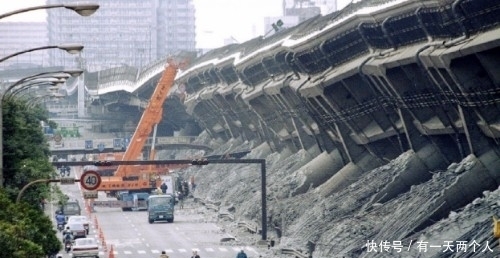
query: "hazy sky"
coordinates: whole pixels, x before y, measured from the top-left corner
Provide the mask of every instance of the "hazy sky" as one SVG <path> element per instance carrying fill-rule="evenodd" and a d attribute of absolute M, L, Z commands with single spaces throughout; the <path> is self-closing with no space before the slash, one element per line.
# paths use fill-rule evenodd
<path fill-rule="evenodd" d="M 264 26 L 263 21 L 264 17 L 282 15 L 282 0 L 194 0 L 196 8 L 196 18 L 197 48 L 211 48 L 223 46 L 223 40 L 232 37 L 239 42 L 243 42 L 260 35 L 264 35 Z M 45 0 L 0 0 L 0 13 L 4 13 L 23 8 L 45 5 Z M 45 11 L 33 11 L 15 15 L 9 18 L 2 19 L 1 21 L 44 21 L 46 16 Z M 338 0 L 339 9 L 343 7 L 351 1 L 349 0 Z"/>

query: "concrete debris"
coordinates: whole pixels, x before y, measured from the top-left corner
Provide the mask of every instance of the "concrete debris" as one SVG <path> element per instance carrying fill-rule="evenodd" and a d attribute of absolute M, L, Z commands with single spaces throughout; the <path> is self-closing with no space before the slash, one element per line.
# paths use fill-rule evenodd
<path fill-rule="evenodd" d="M 267 179 L 268 237 L 277 244 L 264 251 L 263 257 L 285 257 L 280 252 L 281 248 L 292 248 L 299 249 L 315 258 L 350 257 L 499 257 L 498 241 L 492 236 L 492 216 L 500 216 L 500 189 L 489 191 L 471 192 L 467 184 L 483 168 L 472 154 L 460 162 L 451 164 L 444 171 L 430 171 L 432 178 L 418 185 L 413 185 L 403 192 L 390 198 L 384 198 L 387 186 L 401 174 L 410 171 L 417 157 L 414 152 L 408 151 L 383 166 L 365 173 L 356 181 L 339 191 L 325 197 L 320 194 L 320 187 L 310 187 L 305 193 L 294 195 L 295 189 L 303 183 L 305 172 L 301 168 L 313 159 L 307 152 L 285 153 L 270 152 L 270 147 L 236 140 L 213 147 L 216 153 L 229 152 L 251 146 L 253 150 L 245 158 L 265 158 L 267 162 Z M 257 243 L 261 235 L 250 233 L 239 227 L 237 222 L 244 221 L 260 226 L 261 217 L 261 187 L 260 168 L 251 164 L 210 164 L 203 167 L 193 167 L 181 172 L 182 177 L 196 176 L 197 188 L 194 194 L 197 198 L 221 202 L 220 212 L 231 213 L 235 220 L 217 219 L 226 232 L 235 235 L 240 243 Z M 175 155 L 192 155 L 192 153 L 178 153 Z M 486 244 L 492 249 L 484 251 Z M 206 138 L 199 142 L 209 142 Z M 470 249 L 463 251 L 464 246 Z M 471 251 L 476 246 L 476 252 Z"/>

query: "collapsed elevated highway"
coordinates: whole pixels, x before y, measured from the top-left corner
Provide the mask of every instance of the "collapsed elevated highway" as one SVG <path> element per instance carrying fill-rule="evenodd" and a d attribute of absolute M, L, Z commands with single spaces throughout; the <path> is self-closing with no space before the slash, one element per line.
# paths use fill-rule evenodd
<path fill-rule="evenodd" d="M 499 149 L 500 125 L 499 118 L 500 2 L 496 0 L 365 0 L 351 5 L 339 12 L 316 17 L 266 38 L 262 37 L 216 49 L 196 59 L 176 80 L 178 92 L 166 101 L 164 127 L 158 130 L 168 135 L 174 131 L 197 132 L 201 129 L 215 142 L 221 145 L 214 155 L 245 150 L 252 143 L 253 151 L 247 155 L 269 159 L 269 199 L 274 201 L 268 219 L 277 231 L 281 246 L 307 249 L 317 257 L 358 257 L 366 253 L 365 241 L 369 239 L 393 241 L 415 239 L 417 234 L 458 209 L 477 206 L 475 199 L 488 190 L 496 189 L 500 182 Z M 119 130 L 129 125 L 132 131 L 163 67 L 161 60 L 142 71 L 127 66 L 85 75 L 85 86 L 91 102 L 91 113 L 109 121 Z M 259 222 L 257 208 L 252 189 L 227 190 L 228 185 L 239 185 L 242 181 L 232 170 L 212 169 L 225 175 L 206 173 L 198 187 L 201 197 L 241 203 L 245 208 L 236 210 L 236 215 Z M 482 209 L 487 217 L 498 208 Z M 463 236 L 474 235 L 474 230 L 464 229 Z M 69 91 L 77 91 L 76 84 L 70 84 Z M 487 225 L 490 221 L 480 221 L 479 225 Z"/>
<path fill-rule="evenodd" d="M 386 240 L 400 240 L 444 217 L 478 197 L 486 190 L 495 190 L 500 184 L 500 111 L 500 1 L 482 0 L 425 0 L 421 1 L 389 0 L 366 0 L 350 5 L 341 11 L 325 16 L 319 16 L 265 38 L 259 37 L 244 43 L 230 45 L 211 51 L 200 58 L 179 76 L 176 83 L 186 90 L 185 109 L 211 137 L 226 142 L 236 139 L 256 142 L 257 148 L 272 153 L 288 154 L 305 153 L 309 158 L 307 162 L 288 165 L 296 172 L 296 184 L 273 186 L 281 190 L 273 197 L 292 198 L 313 191 L 332 202 L 340 201 L 337 197 L 347 195 L 349 188 L 374 171 L 387 179 L 369 191 L 370 197 L 357 200 L 357 209 L 368 209 L 372 205 L 391 202 L 414 186 L 429 181 L 434 175 L 428 171 L 459 171 L 452 179 L 432 179 L 439 182 L 440 195 L 431 195 L 415 219 L 407 222 L 402 231 L 387 230 L 375 232 Z M 293 227 L 297 235 L 301 228 L 315 228 L 315 232 L 305 236 L 310 241 L 326 243 L 326 232 L 331 231 L 339 217 L 321 218 L 331 223 L 325 228 L 314 227 L 313 214 Z M 339 252 L 356 257 L 362 252 L 360 247 L 347 246 L 337 249 L 330 246 L 316 251 L 317 257 L 335 257 Z M 383 176 L 382 168 L 406 154 L 405 166 Z"/>
<path fill-rule="evenodd" d="M 497 156 L 499 129 L 498 97 L 500 93 L 498 71 L 498 47 L 500 43 L 497 18 L 493 19 L 498 8 L 497 1 L 383 1 L 379 5 L 369 6 L 381 1 L 365 1 L 362 5 L 323 17 L 318 17 L 267 39 L 258 38 L 240 45 L 233 45 L 213 51 L 200 59 L 178 80 L 189 94 L 185 103 L 187 109 L 212 136 L 227 139 L 237 137 L 248 139 L 258 138 L 276 151 L 303 149 L 330 153 L 332 166 L 340 169 L 351 163 L 349 170 L 340 172 L 354 176 L 383 164 L 410 149 L 420 157 L 424 166 L 431 170 L 441 168 L 470 154 L 495 160 Z M 491 171 L 495 171 L 495 164 L 485 160 Z M 366 14 L 362 12 L 370 7 L 377 10 Z M 491 174 L 497 180 L 499 175 Z"/>
<path fill-rule="evenodd" d="M 84 116 L 90 117 L 97 120 L 92 125 L 91 131 L 101 133 L 112 133 L 129 135 L 134 132 L 142 113 L 148 102 L 167 63 L 167 56 L 140 68 L 125 66 L 116 67 L 94 72 L 85 72 L 82 79 L 72 79 L 66 84 L 65 88 L 70 103 L 78 103 L 78 111 L 85 110 Z M 192 117 L 188 115 L 182 105 L 181 100 L 184 94 L 175 87 L 170 94 L 164 108 L 169 111 L 163 113 L 163 118 L 159 126 L 160 136 L 172 136 L 174 131 L 181 131 L 188 135 L 197 135 L 200 131 Z M 107 121 L 107 123 L 100 122 L 102 120 Z"/>

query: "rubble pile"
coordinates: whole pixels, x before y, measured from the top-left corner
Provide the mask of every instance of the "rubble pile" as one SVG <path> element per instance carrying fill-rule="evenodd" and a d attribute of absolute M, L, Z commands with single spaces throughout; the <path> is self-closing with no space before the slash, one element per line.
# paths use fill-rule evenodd
<path fill-rule="evenodd" d="M 443 190 L 456 183 L 458 178 L 474 166 L 475 159 L 468 157 L 458 164 L 452 164 L 446 171 L 434 171 L 431 179 L 383 203 L 372 198 L 400 174 L 409 171 L 412 160 L 418 158 L 414 152 L 408 151 L 385 165 L 364 174 L 355 182 L 343 189 L 328 196 L 321 196 L 320 187 L 310 189 L 305 194 L 293 195 L 295 188 L 300 186 L 303 180 L 299 169 L 313 159 L 305 150 L 294 153 L 276 153 L 265 147 L 257 146 L 250 142 L 232 141 L 227 143 L 220 143 L 215 147 L 214 153 L 228 152 L 250 146 L 254 149 L 244 158 L 251 159 L 266 159 L 267 173 L 267 193 L 268 239 L 275 240 L 276 245 L 266 250 L 263 257 L 284 257 L 280 253 L 281 248 L 293 248 L 302 250 L 306 253 L 312 252 L 314 258 L 353 257 L 496 257 L 490 253 L 466 253 L 447 253 L 439 248 L 429 249 L 425 252 L 417 248 L 416 241 L 422 241 L 441 246 L 444 241 L 476 241 L 484 244 L 488 240 L 492 249 L 498 249 L 498 243 L 492 237 L 492 214 L 499 214 L 500 204 L 500 190 L 484 193 L 484 197 L 476 200 L 459 211 L 450 213 L 449 217 L 438 222 L 432 220 L 435 213 L 442 205 Z M 261 187 L 260 168 L 255 164 L 209 164 L 202 168 L 194 166 L 182 172 L 184 177 L 195 176 L 197 180 L 196 198 L 221 203 L 219 213 L 231 213 L 235 220 L 220 219 L 221 226 L 229 233 L 235 235 L 237 243 L 256 243 L 261 236 L 238 227 L 238 222 L 244 221 L 260 227 L 261 217 Z M 396 244 L 400 244 L 402 251 L 398 252 Z"/>

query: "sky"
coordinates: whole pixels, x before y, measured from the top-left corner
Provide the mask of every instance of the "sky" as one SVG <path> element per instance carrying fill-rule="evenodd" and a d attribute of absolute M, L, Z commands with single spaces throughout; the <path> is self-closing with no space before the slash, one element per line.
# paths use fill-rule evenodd
<path fill-rule="evenodd" d="M 225 39 L 231 38 L 240 43 L 264 34 L 264 17 L 276 17 L 282 15 L 282 0 L 193 0 L 196 8 L 196 18 L 197 48 L 214 48 L 222 46 Z M 0 9 L 2 14 L 15 10 L 36 6 L 45 5 L 45 0 L 0 0 Z M 0 21 L 44 21 L 46 17 L 46 12 L 39 10 L 15 15 Z M 338 0 L 338 7 L 342 8 L 352 0 Z"/>

